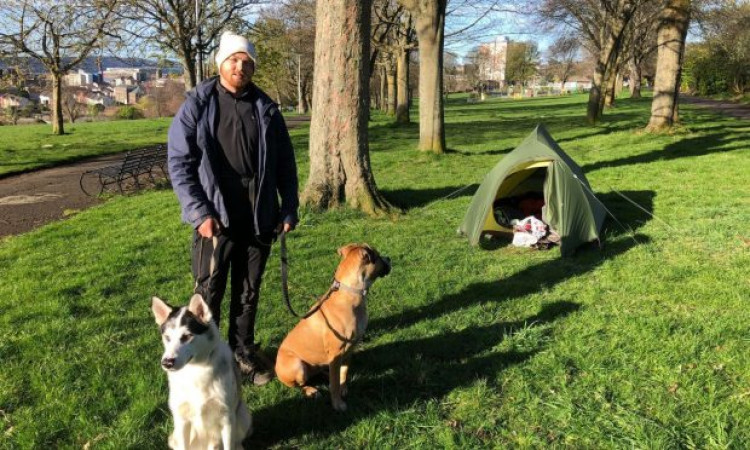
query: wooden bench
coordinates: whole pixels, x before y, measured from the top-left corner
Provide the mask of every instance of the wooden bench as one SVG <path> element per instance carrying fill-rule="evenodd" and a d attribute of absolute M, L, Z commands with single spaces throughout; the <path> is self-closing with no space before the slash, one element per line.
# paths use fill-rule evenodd
<path fill-rule="evenodd" d="M 167 156 L 166 145 L 161 145 L 128 151 L 120 162 L 116 164 L 83 172 L 80 178 L 79 184 L 83 192 L 89 196 L 100 195 L 108 186 L 116 184 L 120 193 L 124 194 L 127 182 L 131 180 L 137 191 L 141 189 L 140 177 L 146 175 L 152 183 L 157 183 L 153 172 L 158 169 L 164 177 L 168 177 L 166 168 Z M 93 193 L 92 184 L 98 187 L 98 192 Z M 98 184 L 93 184 L 92 179 L 98 180 Z"/>

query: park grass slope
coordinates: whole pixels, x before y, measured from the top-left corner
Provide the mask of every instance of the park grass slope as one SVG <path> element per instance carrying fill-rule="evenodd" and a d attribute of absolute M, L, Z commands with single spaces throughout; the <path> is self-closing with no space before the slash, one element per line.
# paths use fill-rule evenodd
<path fill-rule="evenodd" d="M 242 394 L 254 415 L 253 448 L 744 448 L 750 440 L 750 358 L 748 350 L 750 238 L 750 124 L 690 107 L 681 109 L 684 126 L 671 134 L 644 134 L 650 107 L 648 100 L 621 99 L 597 127 L 584 124 L 585 96 L 548 99 L 496 100 L 470 105 L 462 98 L 449 99 L 446 109 L 447 153 L 441 157 L 417 152 L 418 125 L 394 126 L 387 117 L 374 115 L 370 130 L 372 165 L 379 188 L 405 213 L 376 221 L 349 210 L 326 212 L 303 211 L 300 227 L 289 237 L 291 296 L 298 311 L 327 289 L 337 262 L 336 248 L 350 242 L 368 242 L 393 260 L 393 273 L 374 284 L 368 299 L 370 322 L 366 339 L 354 355 L 347 413 L 334 413 L 326 397 L 310 401 L 275 381 L 260 389 L 246 383 Z M 171 427 L 165 376 L 159 367 L 161 344 L 149 307 L 152 294 L 180 305 L 188 300 L 193 285 L 189 271 L 190 229 L 179 222 L 179 209 L 172 191 L 162 190 L 109 199 L 106 203 L 29 233 L 0 241 L 0 362 L 0 448 L 164 448 Z M 562 148 L 579 163 L 595 191 L 624 227 L 610 219 L 605 226 L 604 249 L 584 249 L 562 260 L 558 252 L 508 248 L 502 240 L 474 249 L 456 233 L 476 185 L 503 155 L 514 148 L 538 123 L 543 123 Z M 275 248 L 266 273 L 256 338 L 272 352 L 296 322 L 283 307 Z M 303 187 L 307 172 L 307 130 L 293 129 Z M 621 196 L 637 202 L 647 214 Z"/>

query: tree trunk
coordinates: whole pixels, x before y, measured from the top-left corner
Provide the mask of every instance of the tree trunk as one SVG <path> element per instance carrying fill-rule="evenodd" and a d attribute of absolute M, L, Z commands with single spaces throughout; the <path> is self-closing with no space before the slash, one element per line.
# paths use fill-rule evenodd
<path fill-rule="evenodd" d="M 385 54 L 386 60 L 385 69 L 387 84 L 387 103 L 386 111 L 388 115 L 393 116 L 395 115 L 397 90 L 396 83 L 396 68 L 394 67 L 392 54 Z"/>
<path fill-rule="evenodd" d="M 369 66 L 366 62 L 370 52 L 370 1 L 346 0 L 318 0 L 316 10 L 315 70 L 314 77 L 313 114 L 310 129 L 310 166 L 308 180 L 301 198 L 303 204 L 319 209 L 329 209 L 345 204 L 371 215 L 382 215 L 389 210 L 390 206 L 378 191 L 370 165 L 368 140 Z"/>
<path fill-rule="evenodd" d="M 188 55 L 185 60 L 182 61 L 183 69 L 183 77 L 185 85 L 185 90 L 188 91 L 192 89 L 196 86 L 196 69 L 195 62 L 192 57 L 192 55 Z"/>
<path fill-rule="evenodd" d="M 630 64 L 630 79 L 629 88 L 632 99 L 641 98 L 641 91 L 642 75 L 641 68 L 640 64 L 631 59 Z"/>
<path fill-rule="evenodd" d="M 587 107 L 587 121 L 592 124 L 598 122 L 601 116 L 601 108 L 603 105 L 603 94 L 602 89 L 605 85 L 608 63 L 612 53 L 613 41 L 608 41 L 606 45 L 600 50 L 596 65 L 592 82 L 592 86 L 589 92 L 589 97 Z"/>
<path fill-rule="evenodd" d="M 606 83 L 609 79 L 610 72 L 615 70 L 615 64 L 619 54 L 625 27 L 632 17 L 633 9 L 632 2 L 626 1 L 622 11 L 609 15 L 606 19 L 606 24 L 600 31 L 600 37 L 601 46 L 596 65 L 587 107 L 587 121 L 592 124 L 598 122 L 602 114 L 605 97 Z"/>
<path fill-rule="evenodd" d="M 406 124 L 410 122 L 409 111 L 409 102 L 408 89 L 409 77 L 408 50 L 402 48 L 397 51 L 397 64 L 396 68 L 397 76 L 397 83 L 396 118 L 396 122 L 400 124 Z"/>
<path fill-rule="evenodd" d="M 51 73 L 52 83 L 51 114 L 51 118 L 53 129 L 53 134 L 60 135 L 64 135 L 64 126 L 62 104 L 62 74 L 53 72 Z"/>
<path fill-rule="evenodd" d="M 609 72 L 606 84 L 605 96 L 604 101 L 604 107 L 610 108 L 614 106 L 616 95 L 616 82 L 617 76 L 616 72 L 613 67 Z"/>
<path fill-rule="evenodd" d="M 445 150 L 443 80 L 442 74 L 443 68 L 444 28 L 446 0 L 437 0 L 429 2 L 419 1 L 420 8 L 416 13 L 416 26 L 419 45 L 419 82 L 420 150 L 442 154 Z"/>
<path fill-rule="evenodd" d="M 647 129 L 651 131 L 657 131 L 672 127 L 678 115 L 678 101 L 682 62 L 685 40 L 690 19 L 691 5 L 690 0 L 670 0 L 661 13 L 658 31 L 658 43 L 657 66 L 654 85 L 654 94 L 652 102 L 651 116 Z"/>
<path fill-rule="evenodd" d="M 387 82 L 386 69 L 383 64 L 379 68 L 379 79 L 380 83 L 378 95 L 378 110 L 385 112 L 387 109 Z"/>

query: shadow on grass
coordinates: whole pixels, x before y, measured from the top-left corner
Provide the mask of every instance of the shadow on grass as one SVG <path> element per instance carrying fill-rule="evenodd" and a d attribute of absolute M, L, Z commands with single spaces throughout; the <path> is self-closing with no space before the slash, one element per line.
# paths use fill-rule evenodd
<path fill-rule="evenodd" d="M 730 134 L 725 127 L 723 132 L 710 134 L 684 139 L 667 145 L 662 149 L 656 150 L 640 155 L 636 155 L 618 159 L 587 164 L 581 168 L 586 173 L 604 168 L 611 168 L 637 164 L 646 164 L 661 161 L 668 161 L 683 158 L 703 156 L 716 153 L 727 152 L 746 148 L 747 136 L 739 135 L 732 138 L 726 138 Z M 739 145 L 730 146 L 733 142 Z"/>
<path fill-rule="evenodd" d="M 543 287 L 548 288 L 591 271 L 606 261 L 626 252 L 635 247 L 637 243 L 645 243 L 649 241 L 648 236 L 638 235 L 635 241 L 631 239 L 622 239 L 614 242 L 601 251 L 581 251 L 575 258 L 555 259 L 525 269 L 501 280 L 473 284 L 458 293 L 448 295 L 427 304 L 400 312 L 390 316 L 372 319 L 367 332 L 373 337 L 396 329 L 409 327 L 426 320 L 431 320 L 486 301 L 503 302 L 535 293 Z"/>
<path fill-rule="evenodd" d="M 263 409 L 254 411 L 256 433 L 250 440 L 254 447 L 264 448 L 276 445 L 281 441 L 314 434 L 317 439 L 341 431 L 360 421 L 387 411 L 391 413 L 411 409 L 414 402 L 441 398 L 457 388 L 470 385 L 481 378 L 493 387 L 499 373 L 512 366 L 526 361 L 544 348 L 541 344 L 527 351 L 491 351 L 505 339 L 528 327 L 543 327 L 578 310 L 581 306 L 573 302 L 559 301 L 544 306 L 539 313 L 519 321 L 499 322 L 435 336 L 395 342 L 369 348 L 355 354 L 352 369 L 353 376 L 348 401 L 350 408 L 345 414 L 335 413 L 331 408 L 327 390 L 322 391 L 322 398 L 315 401 L 305 399 L 300 395 Z M 541 328 L 544 335 L 549 333 L 548 329 Z"/>
<path fill-rule="evenodd" d="M 475 184 L 464 186 L 452 186 L 441 188 L 419 189 L 407 189 L 385 190 L 381 191 L 389 202 L 403 209 L 407 210 L 424 206 L 441 199 L 455 198 L 473 195 L 479 185 Z"/>

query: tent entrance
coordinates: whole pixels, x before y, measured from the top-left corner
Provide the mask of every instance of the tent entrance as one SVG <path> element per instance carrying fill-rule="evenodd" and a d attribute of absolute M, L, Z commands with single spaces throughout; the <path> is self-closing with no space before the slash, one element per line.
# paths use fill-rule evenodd
<path fill-rule="evenodd" d="M 520 164 L 507 174 L 498 188 L 492 205 L 487 214 L 483 228 L 483 232 L 498 233 L 514 233 L 510 221 L 514 219 L 522 219 L 530 215 L 541 215 L 542 207 L 545 203 L 544 194 L 544 187 L 547 180 L 548 170 L 554 161 L 548 160 L 546 161 L 533 161 Z"/>

